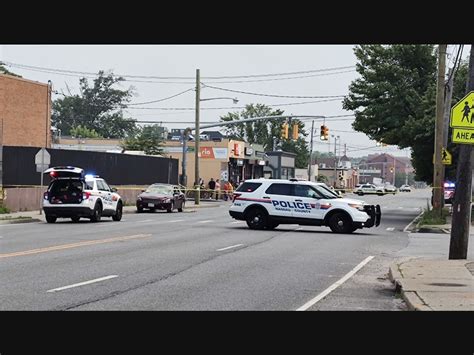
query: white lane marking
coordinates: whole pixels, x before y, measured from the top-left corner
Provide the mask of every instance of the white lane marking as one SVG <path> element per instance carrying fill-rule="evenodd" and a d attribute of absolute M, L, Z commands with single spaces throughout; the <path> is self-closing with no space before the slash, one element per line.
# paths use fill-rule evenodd
<path fill-rule="evenodd" d="M 177 220 L 172 220 L 166 222 L 172 223 L 185 221 L 183 219 L 179 219 Z"/>
<path fill-rule="evenodd" d="M 321 293 L 311 300 L 304 304 L 304 305 L 297 309 L 297 311 L 304 311 L 306 310 L 318 302 L 341 285 L 351 277 L 364 266 L 374 258 L 374 256 L 369 256 L 360 263 L 353 269 L 343 277 L 337 281 Z"/>
<path fill-rule="evenodd" d="M 111 275 L 105 277 L 99 278 L 92 280 L 79 283 L 62 287 L 49 290 L 46 292 L 54 292 L 61 291 L 63 290 L 81 286 L 98 282 L 114 278 L 118 277 L 118 275 Z"/>
<path fill-rule="evenodd" d="M 408 230 L 414 222 L 418 220 L 418 218 L 425 212 L 421 211 L 419 215 L 412 220 L 403 230 L 403 232 L 409 232 Z"/>
<path fill-rule="evenodd" d="M 145 220 L 139 221 L 136 222 L 141 222 L 145 223 L 149 222 L 153 222 L 155 220 L 149 219 Z"/>
<path fill-rule="evenodd" d="M 198 223 L 209 223 L 215 221 L 213 220 L 205 220 L 197 222 Z"/>
<path fill-rule="evenodd" d="M 30 222 L 26 223 L 0 223 L 0 227 L 6 227 L 10 226 L 10 227 L 14 226 L 19 227 L 17 226 L 24 227 L 26 226 L 24 225 L 32 225 L 37 224 L 44 223 L 46 222 Z"/>
<path fill-rule="evenodd" d="M 242 221 L 233 221 L 235 222 L 231 222 L 231 224 L 238 224 L 244 222 Z"/>
<path fill-rule="evenodd" d="M 394 231 L 395 228 L 393 227 L 389 227 L 385 229 L 388 231 Z"/>
<path fill-rule="evenodd" d="M 218 251 L 222 251 L 227 250 L 229 249 L 238 247 L 243 245 L 245 244 L 238 244 L 236 245 L 235 245 L 219 249 L 215 250 Z"/>

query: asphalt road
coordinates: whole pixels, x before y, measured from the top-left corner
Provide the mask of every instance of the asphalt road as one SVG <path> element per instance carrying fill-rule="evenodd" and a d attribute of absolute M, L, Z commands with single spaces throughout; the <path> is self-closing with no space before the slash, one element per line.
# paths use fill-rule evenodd
<path fill-rule="evenodd" d="M 378 228 L 362 229 L 350 235 L 333 234 L 327 227 L 283 225 L 272 231 L 250 231 L 244 222 L 233 220 L 228 214 L 229 203 L 222 203 L 219 207 L 199 209 L 195 212 L 126 214 L 120 223 L 107 219 L 99 223 L 91 223 L 85 220 L 78 223 L 61 220 L 55 224 L 35 223 L 0 226 L 0 310 L 297 310 L 316 297 L 369 257 L 374 257 L 357 273 L 325 298 L 306 309 L 363 309 L 373 296 L 369 284 L 364 284 L 358 289 L 364 289 L 359 298 L 346 299 L 338 297 L 348 286 L 358 288 L 354 280 L 407 245 L 407 234 L 402 230 L 420 213 L 431 193 L 427 190 L 415 190 L 414 192 L 382 196 L 347 196 L 382 205 L 382 223 Z M 391 302 L 382 302 L 375 309 L 396 309 Z M 367 278 L 376 279 L 376 273 L 368 273 Z"/>

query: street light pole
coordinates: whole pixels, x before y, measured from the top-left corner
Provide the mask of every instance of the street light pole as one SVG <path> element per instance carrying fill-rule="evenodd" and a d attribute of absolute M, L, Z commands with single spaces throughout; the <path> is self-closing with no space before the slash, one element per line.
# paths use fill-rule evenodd
<path fill-rule="evenodd" d="M 195 182 L 197 191 L 195 194 L 195 205 L 200 205 L 200 187 L 199 180 L 200 182 L 199 161 L 200 149 L 199 145 L 200 141 L 200 119 L 199 115 L 200 107 L 200 70 L 196 68 L 196 91 L 195 114 Z"/>
<path fill-rule="evenodd" d="M 44 169 L 44 165 L 45 153 L 47 146 L 48 141 L 49 113 L 49 105 L 51 89 L 51 84 L 52 84 L 51 80 L 48 80 L 47 88 L 46 103 L 46 107 L 45 132 L 45 146 L 43 150 L 42 149 L 41 162 L 41 169 Z M 40 203 L 39 214 L 42 215 L 43 200 L 43 188 L 44 182 L 43 171 L 41 171 L 40 176 L 41 174 L 40 181 L 41 188 L 40 193 Z"/>

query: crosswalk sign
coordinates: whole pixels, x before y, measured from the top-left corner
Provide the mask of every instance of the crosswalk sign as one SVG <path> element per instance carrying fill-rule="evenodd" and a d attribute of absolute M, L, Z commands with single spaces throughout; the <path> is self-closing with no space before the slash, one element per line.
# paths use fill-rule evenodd
<path fill-rule="evenodd" d="M 442 156 L 441 154 L 442 160 L 442 164 L 445 165 L 451 165 L 452 163 L 452 156 L 447 149 L 443 148 L 442 149 Z"/>
<path fill-rule="evenodd" d="M 465 128 L 474 129 L 474 91 L 471 91 L 465 96 L 455 105 L 453 107 L 451 111 L 450 122 L 451 127 L 461 128 Z"/>

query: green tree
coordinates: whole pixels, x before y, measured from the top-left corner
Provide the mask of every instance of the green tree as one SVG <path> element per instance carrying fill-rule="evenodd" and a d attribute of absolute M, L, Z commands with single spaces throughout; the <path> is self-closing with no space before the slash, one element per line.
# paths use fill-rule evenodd
<path fill-rule="evenodd" d="M 103 138 L 93 129 L 89 129 L 86 127 L 79 125 L 70 130 L 70 132 L 71 136 L 75 137 L 88 138 Z"/>
<path fill-rule="evenodd" d="M 163 135 L 163 127 L 158 125 L 151 125 L 149 126 L 145 126 L 137 130 L 124 141 L 121 146 L 127 150 L 139 150 L 144 151 L 148 155 L 163 155 L 163 144 L 164 140 Z"/>
<path fill-rule="evenodd" d="M 90 87 L 87 78 L 80 78 L 80 94 L 57 99 L 53 103 L 52 124 L 58 128 L 66 135 L 71 134 L 71 129 L 80 125 L 88 129 L 96 131 L 101 136 L 107 138 L 123 138 L 134 133 L 137 127 L 135 121 L 129 118 L 125 118 L 123 112 L 131 98 L 133 94 L 133 88 L 131 87 L 125 90 L 115 87 L 125 80 L 124 78 L 115 76 L 111 73 L 106 74 L 102 71 L 100 71 Z"/>
<path fill-rule="evenodd" d="M 328 184 L 329 180 L 328 182 L 328 177 L 324 175 L 320 174 L 317 177 L 317 181 L 320 182 L 322 182 Z"/>
<path fill-rule="evenodd" d="M 433 170 L 432 161 L 434 141 L 435 105 L 436 89 L 436 74 L 437 70 L 435 50 L 434 45 L 361 45 L 356 47 L 354 51 L 358 61 L 356 68 L 361 77 L 352 82 L 349 88 L 350 92 L 343 102 L 344 109 L 354 111 L 356 118 L 352 127 L 357 131 L 365 133 L 369 138 L 402 148 L 412 147 L 412 163 L 416 171 L 416 179 L 428 182 L 432 182 Z"/>
<path fill-rule="evenodd" d="M 7 69 L 6 69 L 4 65 L 5 65 L 4 63 L 0 62 L 0 74 L 5 74 L 17 77 L 20 77 L 21 79 L 21 76 L 12 72 L 11 72 Z"/>
<path fill-rule="evenodd" d="M 268 119 L 245 123 L 240 123 L 232 125 L 226 127 L 226 132 L 229 137 L 246 141 L 251 144 L 262 144 L 267 152 L 273 149 L 275 138 L 283 151 L 296 153 L 296 159 L 295 164 L 296 168 L 307 168 L 309 154 L 308 147 L 305 138 L 307 134 L 304 129 L 304 124 L 297 119 L 293 119 L 290 126 L 289 136 L 292 137 L 292 124 L 298 124 L 298 140 L 284 140 L 280 138 L 281 134 L 281 125 L 285 122 L 286 118 L 279 118 L 277 119 Z M 280 110 L 275 110 L 263 104 L 249 104 L 240 112 L 232 112 L 220 117 L 221 121 L 232 121 L 252 118 L 254 117 L 277 116 L 283 115 L 284 111 Z"/>

